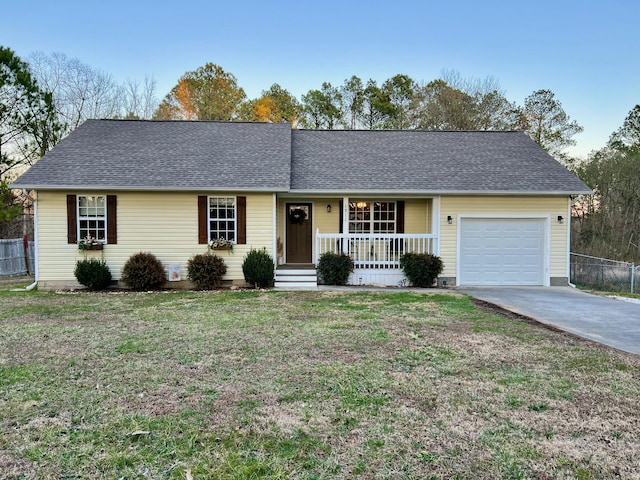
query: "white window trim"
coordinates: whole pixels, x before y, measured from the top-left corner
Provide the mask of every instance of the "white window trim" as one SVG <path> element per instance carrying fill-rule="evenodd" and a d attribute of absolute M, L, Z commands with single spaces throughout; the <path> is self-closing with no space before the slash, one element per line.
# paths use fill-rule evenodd
<path fill-rule="evenodd" d="M 81 234 L 81 229 L 80 224 L 82 220 L 104 220 L 104 239 L 98 241 L 102 243 L 107 244 L 108 232 L 108 206 L 107 204 L 108 200 L 106 194 L 84 194 L 80 195 L 76 195 L 76 232 L 78 241 L 80 241 L 87 236 Z M 104 197 L 104 217 L 88 217 L 80 215 L 80 197 Z"/>
<path fill-rule="evenodd" d="M 349 199 L 347 206 L 347 223 L 348 227 L 347 231 L 351 234 L 356 234 L 360 233 L 365 234 L 376 234 L 380 233 L 389 234 L 393 234 L 397 233 L 397 217 L 398 213 L 396 200 L 359 200 Z M 352 223 L 365 223 L 365 220 L 360 221 L 350 220 L 351 210 L 350 203 L 359 203 L 362 202 L 370 204 L 370 218 L 367 222 L 370 226 L 370 232 L 352 232 L 351 227 Z M 394 220 L 375 220 L 374 216 L 375 214 L 375 209 L 373 208 L 376 203 L 386 203 L 394 205 Z M 376 232 L 374 226 L 375 222 L 393 223 L 394 227 L 392 232 Z"/>
<path fill-rule="evenodd" d="M 234 203 L 234 215 L 233 219 L 234 225 L 234 229 L 233 233 L 234 237 L 233 242 L 237 244 L 238 216 L 238 203 L 237 196 L 227 196 L 213 195 L 207 197 L 207 226 L 208 242 L 219 239 L 220 235 L 214 238 L 212 237 L 211 220 L 215 221 L 220 219 L 211 219 L 211 199 L 233 199 Z M 224 239 L 229 240 L 228 237 Z"/>

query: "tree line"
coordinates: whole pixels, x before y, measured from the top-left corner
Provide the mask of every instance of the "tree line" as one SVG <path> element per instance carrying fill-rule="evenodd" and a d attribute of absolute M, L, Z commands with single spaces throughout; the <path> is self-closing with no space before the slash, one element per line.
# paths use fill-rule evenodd
<path fill-rule="evenodd" d="M 155 80 L 147 76 L 143 81 L 129 80 L 119 84 L 108 74 L 60 53 L 46 54 L 39 52 L 32 55 L 27 64 L 8 48 L 0 47 L 0 64 L 2 71 L 0 90 L 0 178 L 4 178 L 13 168 L 32 164 L 61 139 L 89 118 L 103 118 L 291 122 L 295 128 L 324 129 L 519 130 L 523 130 L 559 160 L 567 160 L 563 149 L 575 143 L 574 136 L 583 128 L 566 114 L 553 92 L 543 89 L 535 91 L 520 105 L 507 99 L 497 80 L 488 78 L 482 80 L 466 79 L 451 71 L 428 83 L 419 83 L 406 74 L 397 74 L 379 84 L 374 78 L 364 81 L 355 74 L 338 86 L 325 82 L 297 98 L 277 83 L 264 90 L 258 98 L 249 99 L 234 75 L 212 62 L 181 75 L 174 87 L 162 100 L 158 99 Z M 19 102 L 11 103 L 10 98 L 21 98 Z"/>
<path fill-rule="evenodd" d="M 565 149 L 575 143 L 574 136 L 584 129 L 564 111 L 561 103 L 550 89 L 540 89 L 532 92 L 521 105 L 508 99 L 495 78 L 465 79 L 455 72 L 446 70 L 438 79 L 420 83 L 405 74 L 398 74 L 381 82 L 352 75 L 336 87 L 327 81 L 297 98 L 279 84 L 273 84 L 256 98 L 249 99 L 235 76 L 214 63 L 207 63 L 193 71 L 185 72 L 162 99 L 158 98 L 156 84 L 152 77 L 118 83 L 107 73 L 61 54 L 35 53 L 25 62 L 10 49 L 0 46 L 0 211 L 0 224 L 23 211 L 8 188 L 8 182 L 21 167 L 30 165 L 86 119 L 101 118 L 290 122 L 294 128 L 331 129 L 518 130 L 523 130 L 543 148 L 573 171 L 594 190 L 594 194 L 576 199 L 573 210 L 572 251 L 632 261 L 640 261 L 640 105 L 636 105 L 605 146 L 582 161 L 570 158 Z"/>
<path fill-rule="evenodd" d="M 637 263 L 640 262 L 640 103 L 628 113 L 621 127 L 612 133 L 606 145 L 601 149 L 591 154 L 587 160 L 575 164 L 571 167 L 577 175 L 594 190 L 594 194 L 577 198 L 573 205 L 572 222 L 572 251 L 585 254 Z"/>
<path fill-rule="evenodd" d="M 413 129 L 436 130 L 524 130 L 538 143 L 558 159 L 567 160 L 563 149 L 575 143 L 574 136 L 582 131 L 582 127 L 568 116 L 553 92 L 543 89 L 533 92 L 521 106 L 507 99 L 497 80 L 488 78 L 482 80 L 464 79 L 455 72 L 444 72 L 442 77 L 427 83 L 419 83 L 406 74 L 397 74 L 379 84 L 374 78 L 364 81 L 354 74 L 338 87 L 324 81 L 320 88 L 310 90 L 298 99 L 277 83 L 262 92 L 260 97 L 249 100 L 235 77 L 214 63 L 208 63 L 194 71 L 186 72 L 161 102 L 153 117 L 159 119 L 292 122 L 296 126 L 311 129 Z"/>

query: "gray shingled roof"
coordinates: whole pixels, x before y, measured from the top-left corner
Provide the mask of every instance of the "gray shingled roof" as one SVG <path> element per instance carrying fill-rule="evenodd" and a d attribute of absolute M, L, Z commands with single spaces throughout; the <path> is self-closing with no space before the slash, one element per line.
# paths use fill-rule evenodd
<path fill-rule="evenodd" d="M 311 193 L 419 193 L 423 194 L 456 193 L 486 194 L 497 193 L 539 194 L 544 193 L 573 194 L 591 192 L 587 186 L 557 162 L 522 132 L 340 131 L 291 130 L 290 124 L 159 121 L 88 120 L 60 143 L 14 183 L 15 188 L 58 189 L 148 189 L 300 192 Z"/>
<path fill-rule="evenodd" d="M 291 125 L 285 124 L 167 121 L 87 120 L 15 182 L 14 187 L 43 188 L 165 189 L 184 190 L 250 190 L 283 191 L 289 190 L 291 157 L 290 140 Z"/>
<path fill-rule="evenodd" d="M 302 131 L 293 131 L 292 146 L 292 167 L 291 190 L 302 192 L 347 192 L 486 193 L 522 193 L 527 194 L 550 193 L 574 194 L 592 192 L 587 186 L 543 150 L 523 132 L 483 132 L 375 131 Z"/>

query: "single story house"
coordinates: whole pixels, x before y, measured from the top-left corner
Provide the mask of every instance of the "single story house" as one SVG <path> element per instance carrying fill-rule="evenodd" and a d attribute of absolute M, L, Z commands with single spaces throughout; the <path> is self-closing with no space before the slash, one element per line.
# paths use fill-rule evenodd
<path fill-rule="evenodd" d="M 314 266 L 322 252 L 345 252 L 356 262 L 350 283 L 396 285 L 406 282 L 398 263 L 403 252 L 428 252 L 440 255 L 446 268 L 438 280 L 439 285 L 567 285 L 569 273 L 569 243 L 571 196 L 592 191 L 522 132 L 455 131 L 317 131 L 292 129 L 290 124 L 225 122 L 87 120 L 12 184 L 14 188 L 36 190 L 37 281 L 42 288 L 77 287 L 73 272 L 76 261 L 87 255 L 105 258 L 116 280 L 131 254 L 142 251 L 154 253 L 171 272 L 171 280 L 186 281 L 186 261 L 196 253 L 206 253 L 208 241 L 222 237 L 235 243 L 233 251 L 219 251 L 228 267 L 225 283 L 243 284 L 242 262 L 250 248 L 266 248 L 276 262 L 277 285 L 313 285 L 317 281 Z M 77 242 L 88 234 L 105 244 L 100 251 L 78 251 Z"/>

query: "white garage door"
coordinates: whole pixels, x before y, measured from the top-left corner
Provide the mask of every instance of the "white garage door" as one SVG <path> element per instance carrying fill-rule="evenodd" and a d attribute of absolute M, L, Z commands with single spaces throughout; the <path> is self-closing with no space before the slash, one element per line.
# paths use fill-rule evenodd
<path fill-rule="evenodd" d="M 460 264 L 459 269 L 461 285 L 544 285 L 545 247 L 545 229 L 546 221 L 542 219 L 521 219 L 503 218 L 499 219 L 477 218 L 460 218 Z"/>

